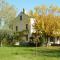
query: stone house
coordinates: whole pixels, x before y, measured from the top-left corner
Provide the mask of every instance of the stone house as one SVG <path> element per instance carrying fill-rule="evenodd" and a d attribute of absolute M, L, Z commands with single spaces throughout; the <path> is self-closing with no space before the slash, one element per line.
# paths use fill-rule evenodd
<path fill-rule="evenodd" d="M 33 29 L 33 24 L 35 19 L 31 17 L 26 14 L 24 8 L 23 11 L 18 14 L 18 15 L 13 22 L 12 27 L 13 25 L 12 29 L 13 28 L 12 30 L 15 32 L 29 31 L 27 33 L 25 32 L 25 37 L 22 39 L 28 41 L 29 39 L 29 38 L 34 30 Z"/>

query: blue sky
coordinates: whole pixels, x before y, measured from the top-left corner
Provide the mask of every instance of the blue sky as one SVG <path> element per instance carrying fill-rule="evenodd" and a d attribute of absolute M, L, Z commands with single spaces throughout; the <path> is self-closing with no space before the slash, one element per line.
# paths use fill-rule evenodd
<path fill-rule="evenodd" d="M 32 9 L 33 10 L 35 6 L 43 5 L 50 6 L 51 4 L 55 5 L 60 6 L 60 0 L 6 0 L 7 2 L 17 8 L 18 13 L 19 12 L 24 8 L 27 10 L 25 11 L 28 11 Z"/>

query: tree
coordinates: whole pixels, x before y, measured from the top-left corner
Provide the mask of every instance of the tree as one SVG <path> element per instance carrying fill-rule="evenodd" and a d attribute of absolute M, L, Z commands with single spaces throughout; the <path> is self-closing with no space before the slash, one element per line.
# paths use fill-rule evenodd
<path fill-rule="evenodd" d="M 33 12 L 34 11 L 30 10 L 28 15 L 31 16 L 33 16 Z"/>
<path fill-rule="evenodd" d="M 4 32 L 9 33 L 13 32 L 12 31 L 11 27 L 12 27 L 13 22 L 16 16 L 16 9 L 12 6 L 8 4 L 5 0 L 0 0 L 0 32 L 1 30 L 0 34 L 0 41 L 1 43 L 4 37 L 1 37 L 2 36 L 6 35 L 4 33 Z M 2 31 L 2 35 L 1 33 Z"/>
<path fill-rule="evenodd" d="M 53 33 L 54 31 L 57 32 L 59 31 L 60 33 L 60 19 L 59 21 L 60 17 L 59 19 L 60 16 L 58 15 L 59 9 L 59 7 L 51 6 L 48 8 L 47 8 L 44 6 L 38 7 L 40 6 L 36 7 L 35 11 L 36 10 L 34 13 L 34 16 L 36 20 L 35 21 L 34 27 L 37 33 L 38 31 L 41 35 L 41 32 L 43 36 L 45 34 L 47 36 L 56 36 L 60 35 L 60 34 L 55 34 Z M 52 12 L 52 13 L 51 14 L 51 12 Z"/>
<path fill-rule="evenodd" d="M 3 0 L 3 1 L 2 0 L 0 1 L 1 3 L 0 3 L 2 8 L 0 9 L 0 19 L 3 19 L 5 24 L 4 26 L 8 26 L 9 27 L 10 24 L 12 24 L 12 22 L 16 16 L 16 9 L 13 6 L 10 6 L 8 3 L 5 2 L 5 0 Z M 2 1 L 2 2 L 1 1 Z"/>

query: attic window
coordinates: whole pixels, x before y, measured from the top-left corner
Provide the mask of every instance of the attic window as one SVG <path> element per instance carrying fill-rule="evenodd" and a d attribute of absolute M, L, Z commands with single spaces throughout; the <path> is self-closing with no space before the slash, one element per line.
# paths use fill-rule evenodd
<path fill-rule="evenodd" d="M 20 17 L 20 20 L 22 20 L 22 14 Z"/>

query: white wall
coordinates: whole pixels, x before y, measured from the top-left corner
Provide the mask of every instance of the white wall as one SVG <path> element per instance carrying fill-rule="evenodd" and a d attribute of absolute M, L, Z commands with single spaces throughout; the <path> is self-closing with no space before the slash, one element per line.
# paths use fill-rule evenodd
<path fill-rule="evenodd" d="M 33 28 L 35 21 L 34 23 L 35 19 L 34 18 L 30 18 L 30 32 L 31 34 L 35 32 L 34 26 Z"/>

